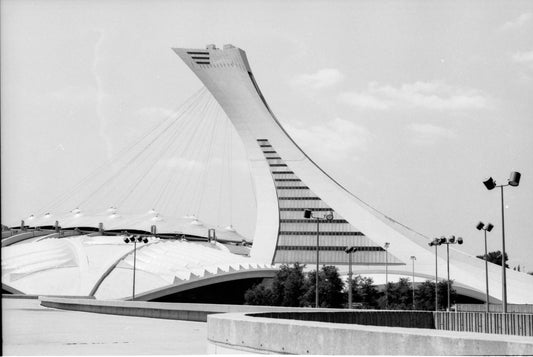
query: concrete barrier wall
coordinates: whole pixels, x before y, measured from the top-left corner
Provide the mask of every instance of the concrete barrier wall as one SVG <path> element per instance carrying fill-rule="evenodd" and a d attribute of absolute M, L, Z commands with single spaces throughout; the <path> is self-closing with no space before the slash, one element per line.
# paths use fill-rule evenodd
<path fill-rule="evenodd" d="M 253 314 L 253 316 L 262 317 L 287 319 L 322 322 L 366 325 L 383 326 L 397 327 L 420 328 L 435 329 L 433 312 L 429 311 L 402 311 L 380 310 L 345 310 L 334 312 L 330 311 L 314 312 L 272 312 Z"/>
<path fill-rule="evenodd" d="M 73 299 L 50 297 L 40 297 L 41 305 L 45 307 L 68 310 L 108 314 L 167 319 L 171 319 L 207 322 L 207 315 L 214 314 L 237 312 L 247 312 L 252 313 L 256 312 L 297 311 L 316 311 L 316 309 L 310 308 L 295 308 L 263 306 L 241 305 L 203 304 L 173 303 L 161 303 L 138 301 L 127 301 L 83 299 Z M 347 311 L 338 309 L 319 309 L 319 311 Z"/>
<path fill-rule="evenodd" d="M 355 325 L 293 320 L 276 319 L 252 316 L 242 313 L 233 313 L 220 315 L 209 315 L 208 320 L 208 354 L 245 353 L 256 353 L 328 355 L 332 354 L 341 355 L 529 355 L 533 354 L 533 339 L 516 336 L 489 335 L 474 333 L 429 330 L 424 329 Z"/>
<path fill-rule="evenodd" d="M 486 304 L 456 304 L 456 311 L 461 312 L 486 312 Z M 510 313 L 533 313 L 533 304 L 507 304 L 507 311 Z M 503 309 L 501 304 L 489 304 L 489 312 L 497 312 L 502 313 Z"/>
<path fill-rule="evenodd" d="M 533 314 L 513 313 L 509 313 L 505 314 L 501 313 L 469 312 L 458 312 L 454 313 L 442 312 L 434 312 L 435 320 L 435 328 L 440 330 L 461 331 L 475 332 L 497 334 L 503 334 L 525 336 L 533 336 Z"/>

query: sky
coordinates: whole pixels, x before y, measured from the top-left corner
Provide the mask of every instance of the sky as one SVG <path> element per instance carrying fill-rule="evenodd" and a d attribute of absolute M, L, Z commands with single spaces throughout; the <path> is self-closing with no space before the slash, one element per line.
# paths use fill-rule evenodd
<path fill-rule="evenodd" d="M 519 264 L 533 271 L 533 99 L 533 2 L 523 1 L 166 1 L 1 0 L 1 146 L 2 222 L 16 222 L 63 192 L 144 133 L 201 88 L 200 82 L 172 51 L 171 47 L 203 48 L 208 44 L 232 44 L 245 50 L 260 87 L 275 115 L 309 156 L 351 192 L 389 216 L 429 237 L 456 235 L 464 238 L 463 250 L 471 254 L 483 254 L 483 234 L 474 228 L 479 220 L 496 225 L 488 239 L 489 251 L 501 249 L 501 211 L 499 191 L 487 191 L 482 182 L 491 175 L 500 184 L 506 183 L 511 171 L 518 171 L 523 175 L 519 187 L 505 187 L 505 218 L 506 248 L 512 266 Z M 253 232 L 248 203 L 236 208 L 243 232 Z"/>

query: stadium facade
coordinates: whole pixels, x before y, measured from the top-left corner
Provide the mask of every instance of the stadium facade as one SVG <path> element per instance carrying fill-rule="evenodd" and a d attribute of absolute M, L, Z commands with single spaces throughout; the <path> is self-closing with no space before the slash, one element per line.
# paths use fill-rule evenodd
<path fill-rule="evenodd" d="M 42 217 L 29 224 L 31 229 L 12 236 L 6 232 L 2 242 L 2 281 L 4 290 L 24 293 L 62 295 L 89 295 L 105 299 L 128 298 L 131 287 L 130 273 L 136 256 L 138 273 L 138 298 L 146 300 L 164 299 L 169 296 L 187 297 L 193 300 L 196 295 L 186 293 L 203 288 L 202 296 L 213 295 L 209 288 L 233 285 L 237 291 L 241 281 L 255 282 L 274 275 L 273 265 L 297 262 L 310 265 L 316 262 L 317 217 L 320 225 L 320 264 L 335 264 L 345 273 L 349 259 L 344 248 L 357 247 L 353 255 L 354 271 L 361 274 L 395 274 L 411 277 L 410 256 L 417 256 L 415 274 L 420 279 L 435 279 L 435 250 L 427 246 L 431 240 L 386 216 L 345 189 L 309 158 L 287 133 L 276 118 L 260 90 L 244 51 L 231 45 L 225 45 L 221 50 L 209 44 L 205 49 L 173 49 L 210 92 L 229 118 L 244 144 L 254 184 L 257 206 L 256 222 L 252 248 L 236 244 L 243 238 L 233 231 L 216 232 L 223 239 L 216 241 L 208 237 L 209 227 L 201 226 L 193 219 L 186 222 L 162 221 L 155 211 L 127 217 L 113 216 L 114 212 L 104 212 L 99 216 L 83 216 L 76 212 L 67 219 L 61 216 L 62 226 L 71 228 L 88 227 L 96 231 L 86 235 L 70 230 L 71 236 L 58 239 L 59 232 L 41 230 L 36 232 L 35 227 L 52 228 L 57 217 Z M 450 247 L 450 274 L 459 293 L 481 300 L 485 299 L 484 261 Z M 533 276 L 508 270 L 507 298 L 510 303 L 533 303 Z M 495 301 L 501 299 L 501 267 L 489 263 L 491 298 Z M 134 248 L 121 240 L 132 232 L 138 235 L 151 235 L 148 243 L 139 244 Z M 169 231 L 175 231 L 178 224 L 185 239 L 167 239 L 154 233 L 164 227 Z M 446 249 L 438 249 L 439 279 L 445 279 L 446 265 Z M 114 230 L 105 232 L 101 229 L 103 220 Z M 315 219 L 304 218 L 305 209 L 310 209 Z M 200 238 L 196 242 L 189 238 Z"/>

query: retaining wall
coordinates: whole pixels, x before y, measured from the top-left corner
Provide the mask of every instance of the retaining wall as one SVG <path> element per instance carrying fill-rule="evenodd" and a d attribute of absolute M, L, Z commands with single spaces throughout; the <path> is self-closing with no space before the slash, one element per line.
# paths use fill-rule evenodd
<path fill-rule="evenodd" d="M 486 312 L 486 304 L 456 304 L 456 311 L 461 312 Z M 533 313 L 533 304 L 508 304 L 507 309 L 508 313 Z M 495 312 L 500 313 L 503 311 L 502 304 L 489 304 L 489 312 Z"/>
<path fill-rule="evenodd" d="M 529 355 L 533 354 L 533 339 L 516 336 L 489 335 L 477 333 L 442 331 L 423 329 L 326 323 L 322 322 L 278 319 L 252 316 L 242 313 L 232 313 L 220 315 L 209 315 L 208 320 L 208 353 L 213 354 L 262 353 L 284 354 L 337 355 Z"/>

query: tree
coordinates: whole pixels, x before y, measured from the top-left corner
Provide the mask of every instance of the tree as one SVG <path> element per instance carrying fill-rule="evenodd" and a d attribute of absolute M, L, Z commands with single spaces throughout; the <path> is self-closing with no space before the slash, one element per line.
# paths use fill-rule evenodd
<path fill-rule="evenodd" d="M 377 289 L 377 288 L 373 283 L 373 279 L 368 277 L 363 277 L 359 275 L 352 278 L 352 298 L 354 303 L 361 303 L 363 308 L 368 309 L 376 309 L 378 306 L 378 301 L 380 294 Z"/>
<path fill-rule="evenodd" d="M 275 306 L 291 306 L 296 307 L 301 306 L 301 297 L 304 293 L 304 286 L 305 278 L 303 272 L 304 265 L 297 264 L 296 262 L 292 268 L 288 265 L 281 266 L 280 270 L 276 275 L 273 281 L 272 286 L 273 301 Z"/>
<path fill-rule="evenodd" d="M 496 264 L 500 266 L 502 266 L 502 254 L 500 250 L 496 251 L 490 252 L 487 255 L 487 261 Z M 484 255 L 479 255 L 476 257 L 484 260 Z M 506 252 L 505 254 L 505 262 L 509 261 L 508 260 L 508 256 Z M 509 265 L 507 263 L 505 264 L 506 268 L 509 268 Z"/>
<path fill-rule="evenodd" d="M 400 278 L 400 280 L 396 283 L 389 282 L 386 287 L 387 291 L 388 299 L 388 309 L 395 309 L 404 310 L 412 308 L 412 290 L 411 285 L 408 278 Z M 383 295 L 379 300 L 379 304 L 381 308 L 387 308 L 387 300 Z"/>
<path fill-rule="evenodd" d="M 416 306 L 417 310 L 435 310 L 435 283 L 427 280 L 423 283 L 419 285 L 415 292 Z M 440 310 L 445 310 L 447 307 L 447 281 L 443 280 L 438 283 L 438 306 Z M 453 288 L 453 281 L 450 281 L 450 297 L 451 305 L 455 304 L 456 296 L 456 292 Z"/>
<path fill-rule="evenodd" d="M 343 287 L 343 283 L 340 277 L 338 270 L 335 266 L 323 266 L 319 274 L 319 283 L 318 287 L 319 295 L 319 303 L 320 307 L 334 308 L 338 308 L 342 307 L 344 300 Z M 314 306 L 315 304 L 316 271 L 312 271 L 308 273 L 305 283 L 305 292 L 302 298 L 302 304 L 305 306 Z"/>
<path fill-rule="evenodd" d="M 262 283 L 255 286 L 245 292 L 245 304 L 254 305 L 294 306 L 295 307 L 301 306 L 301 297 L 304 292 L 304 284 L 305 278 L 303 272 L 304 266 L 297 263 L 292 267 L 283 264 L 274 278 L 270 287 Z"/>
<path fill-rule="evenodd" d="M 272 290 L 261 283 L 246 291 L 244 299 L 246 305 L 261 305 L 268 306 L 273 305 L 273 297 Z"/>

